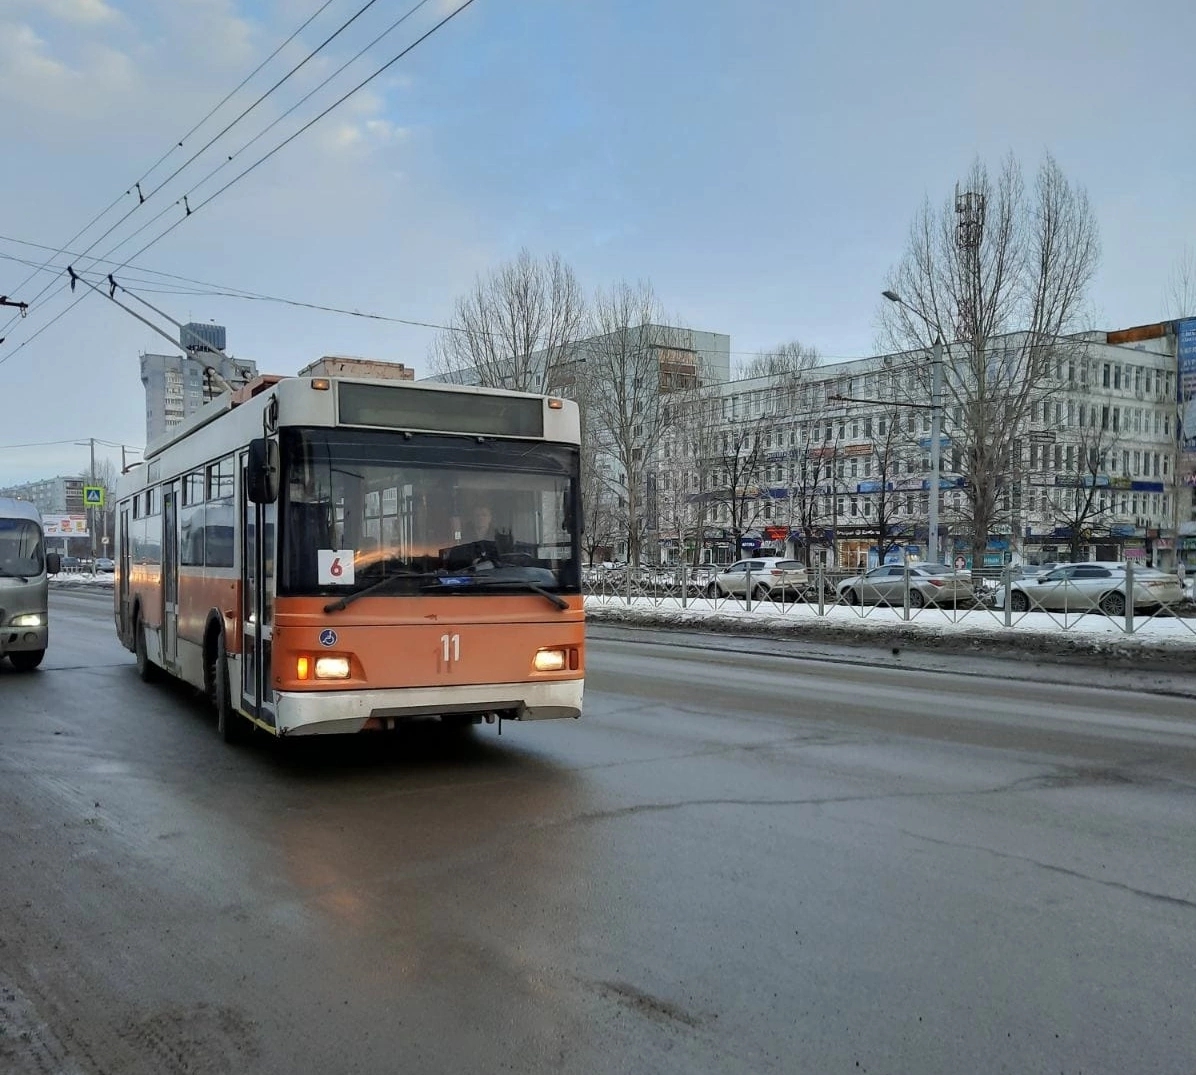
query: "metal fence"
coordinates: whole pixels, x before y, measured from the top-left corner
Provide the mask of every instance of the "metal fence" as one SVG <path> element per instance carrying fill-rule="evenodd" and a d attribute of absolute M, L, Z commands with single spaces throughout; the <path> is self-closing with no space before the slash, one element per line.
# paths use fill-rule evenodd
<path fill-rule="evenodd" d="M 1191 590 L 1178 577 L 1127 564 L 1068 565 L 1108 572 L 1108 577 L 1045 583 L 1018 567 L 963 573 L 936 581 L 908 565 L 897 566 L 895 575 L 883 585 L 869 582 L 862 573 L 831 570 L 819 564 L 798 577 L 786 576 L 783 586 L 770 572 L 731 579 L 717 571 L 683 565 L 675 568 L 592 567 L 584 569 L 584 590 L 588 604 L 801 619 L 912 622 L 942 626 L 957 624 L 1043 630 L 1094 630 L 1128 635 L 1149 633 L 1189 640 L 1196 635 L 1196 611 Z"/>

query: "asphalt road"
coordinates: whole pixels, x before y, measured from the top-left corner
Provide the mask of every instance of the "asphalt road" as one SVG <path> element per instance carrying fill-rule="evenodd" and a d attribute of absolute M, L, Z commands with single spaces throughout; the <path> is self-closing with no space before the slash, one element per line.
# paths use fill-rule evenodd
<path fill-rule="evenodd" d="M 37 675 L 0 671 L 0 1071 L 8 1075 L 419 1072 L 1139 1073 L 1193 1075 L 1196 1060 L 1196 702 L 1184 698 L 612 640 L 593 641 L 583 721 L 481 729 L 462 742 L 418 729 L 394 736 L 225 748 L 203 707 L 180 688 L 143 686 L 113 636 L 106 597 L 53 594 L 52 653 Z"/>

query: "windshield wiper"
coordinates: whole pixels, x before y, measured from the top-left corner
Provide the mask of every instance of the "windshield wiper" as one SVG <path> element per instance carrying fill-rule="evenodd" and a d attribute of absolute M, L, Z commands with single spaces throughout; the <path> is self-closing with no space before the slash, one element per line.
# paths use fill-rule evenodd
<path fill-rule="evenodd" d="M 391 573 L 377 581 L 350 593 L 324 606 L 324 613 L 330 613 L 343 610 L 359 598 L 382 589 L 388 584 L 398 580 L 405 580 L 434 577 L 434 573 L 426 572 Z"/>
<path fill-rule="evenodd" d="M 569 608 L 568 602 L 558 595 L 533 582 L 521 579 L 488 579 L 483 576 L 470 576 L 471 580 L 476 582 L 478 586 L 487 587 L 496 587 L 510 589 L 522 589 L 542 596 L 560 610 L 565 610 Z"/>
<path fill-rule="evenodd" d="M 0 576 L 1 576 L 19 579 L 21 582 L 26 583 L 29 581 L 27 576 L 12 572 L 1 566 L 0 567 Z"/>

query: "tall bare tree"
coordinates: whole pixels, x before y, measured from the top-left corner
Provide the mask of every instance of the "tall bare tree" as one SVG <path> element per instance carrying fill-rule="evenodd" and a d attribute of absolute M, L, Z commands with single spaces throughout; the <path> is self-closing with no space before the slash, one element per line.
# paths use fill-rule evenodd
<path fill-rule="evenodd" d="M 569 366 L 586 318 L 585 300 L 572 268 L 556 252 L 539 260 L 524 248 L 514 260 L 500 266 L 484 277 L 478 276 L 471 290 L 457 300 L 450 328 L 435 341 L 429 361 L 434 375 L 446 377 L 461 373 L 483 385 L 535 392 L 553 391 L 561 371 Z"/>
<path fill-rule="evenodd" d="M 1185 244 L 1183 251 L 1170 271 L 1165 289 L 1164 304 L 1168 316 L 1175 319 L 1196 316 L 1196 248 Z"/>
<path fill-rule="evenodd" d="M 686 392 L 701 379 L 701 362 L 689 332 L 666 326 L 659 303 L 650 284 L 622 282 L 596 294 L 587 320 L 588 330 L 579 351 L 578 375 L 586 381 L 587 414 L 601 432 L 601 450 L 608 456 L 611 488 L 622 505 L 629 563 L 639 565 L 644 534 L 659 521 L 650 518 L 647 481 L 663 436 L 676 410 L 668 405 L 668 396 Z"/>
<path fill-rule="evenodd" d="M 895 408 L 866 417 L 866 434 L 870 439 L 870 453 L 865 457 L 870 473 L 864 476 L 864 491 L 860 496 L 868 502 L 865 517 L 882 563 L 898 532 L 904 495 L 895 488 L 901 474 L 910 469 L 907 465 L 915 448 L 904 433 L 900 414 Z"/>
<path fill-rule="evenodd" d="M 746 533 L 762 524 L 773 501 L 768 480 L 770 457 L 767 444 L 772 419 L 758 418 L 750 421 L 742 420 L 728 424 L 716 432 L 713 439 L 713 451 L 700 461 L 709 473 L 709 488 L 702 497 L 711 512 L 725 519 L 734 543 L 734 555 L 741 555 L 742 540 Z"/>
<path fill-rule="evenodd" d="M 1046 519 L 1056 528 L 1067 531 L 1070 562 L 1081 560 L 1083 547 L 1098 533 L 1108 531 L 1108 526 L 1115 513 L 1115 492 L 1107 486 L 1109 475 L 1115 471 L 1120 434 L 1111 428 L 1108 406 L 1082 408 L 1080 428 L 1066 443 L 1057 445 L 1058 465 L 1051 458 L 1050 473 L 1052 485 L 1044 487 L 1043 496 Z"/>
<path fill-rule="evenodd" d="M 947 431 L 961 454 L 974 563 L 982 563 L 988 536 L 999 519 L 999 500 L 1006 481 L 1016 439 L 1034 403 L 1045 393 L 1060 360 L 1078 345 L 1066 335 L 1076 329 L 1086 291 L 1099 261 L 1099 231 L 1084 190 L 1070 182 L 1050 155 L 1041 163 L 1032 191 L 1026 191 L 1020 164 L 1010 155 L 994 175 L 977 160 L 960 191 L 937 209 L 926 203 L 912 225 L 906 253 L 890 277 L 889 285 L 909 306 L 887 302 L 881 312 L 882 338 L 900 349 L 928 348 L 937 336 L 945 343 L 944 396 L 948 413 L 961 416 Z M 929 398 L 929 361 L 918 392 L 923 403 Z"/>
<path fill-rule="evenodd" d="M 796 531 L 802 541 L 804 561 L 807 568 L 813 566 L 813 551 L 816 546 L 826 545 L 825 532 L 835 527 L 835 482 L 841 447 L 836 439 L 823 439 L 813 434 L 792 447 L 789 454 L 787 480 L 789 508 L 789 527 L 792 532 Z M 822 424 L 812 424 L 811 429 L 822 432 Z"/>
<path fill-rule="evenodd" d="M 816 348 L 804 344 L 795 338 L 767 350 L 761 351 L 736 366 L 735 375 L 736 379 L 770 376 L 796 379 L 821 364 L 821 357 Z"/>

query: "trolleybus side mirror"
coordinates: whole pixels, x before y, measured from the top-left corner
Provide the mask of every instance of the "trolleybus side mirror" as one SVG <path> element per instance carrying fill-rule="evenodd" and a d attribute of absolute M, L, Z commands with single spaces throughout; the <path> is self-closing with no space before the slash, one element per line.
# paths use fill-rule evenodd
<path fill-rule="evenodd" d="M 49 552 L 45 555 L 46 573 L 52 575 L 58 575 L 61 571 L 61 557 L 59 553 L 55 552 Z"/>
<path fill-rule="evenodd" d="M 266 438 L 258 438 L 250 441 L 247 471 L 247 491 L 250 502 L 265 504 L 277 502 L 279 490 L 279 452 L 277 442 Z"/>

